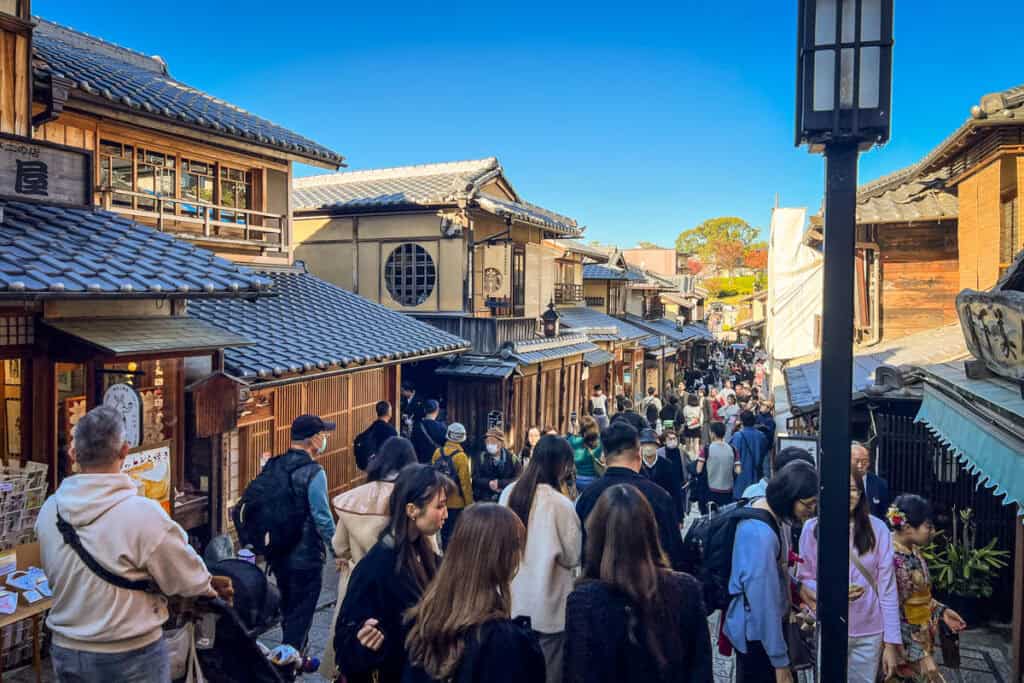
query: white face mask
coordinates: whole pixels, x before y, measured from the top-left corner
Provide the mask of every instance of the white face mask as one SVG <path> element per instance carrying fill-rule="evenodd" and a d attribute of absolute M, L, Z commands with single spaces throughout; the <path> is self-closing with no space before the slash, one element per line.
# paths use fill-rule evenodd
<path fill-rule="evenodd" d="M 317 448 L 318 454 L 323 454 L 327 449 L 328 438 L 326 434 L 323 434 L 323 440 L 321 446 Z"/>
<path fill-rule="evenodd" d="M 498 444 L 486 444 L 486 449 L 489 454 L 494 455 L 498 453 Z"/>
<path fill-rule="evenodd" d="M 674 439 L 668 439 L 670 440 L 666 440 L 666 444 L 665 444 L 667 448 L 672 449 L 676 448 L 678 445 L 678 441 Z"/>

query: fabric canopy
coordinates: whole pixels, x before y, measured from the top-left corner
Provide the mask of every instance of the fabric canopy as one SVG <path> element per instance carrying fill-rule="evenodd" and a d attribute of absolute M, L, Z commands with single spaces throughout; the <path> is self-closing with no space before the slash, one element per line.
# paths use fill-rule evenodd
<path fill-rule="evenodd" d="M 978 477 L 980 485 L 993 490 L 995 496 L 1004 496 L 1003 505 L 1018 504 L 1024 501 L 1024 441 L 1019 434 L 1000 427 L 998 422 L 984 416 L 980 402 L 966 402 L 962 398 L 952 396 L 926 383 L 922 404 L 915 421 L 923 423 L 963 464 L 967 470 Z"/>
<path fill-rule="evenodd" d="M 802 243 L 806 209 L 778 208 L 772 212 L 768 267 L 768 312 L 766 336 L 770 354 L 775 361 L 783 361 L 815 353 L 816 319 L 822 312 L 823 276 L 823 258 L 819 252 Z"/>

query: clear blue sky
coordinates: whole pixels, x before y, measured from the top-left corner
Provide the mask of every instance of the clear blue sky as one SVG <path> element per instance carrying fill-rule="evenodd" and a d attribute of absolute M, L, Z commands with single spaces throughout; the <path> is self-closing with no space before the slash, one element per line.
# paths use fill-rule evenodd
<path fill-rule="evenodd" d="M 158 4 L 121 0 L 35 0 L 33 10 L 44 17 L 146 53 L 163 55 L 176 78 L 300 132 L 344 154 L 354 169 L 498 156 L 514 186 L 526 199 L 571 216 L 588 226 L 587 238 L 627 245 L 641 238 L 670 245 L 679 231 L 710 217 L 735 214 L 766 230 L 776 192 L 785 206 L 819 207 L 823 174 L 822 159 L 793 148 L 796 0 L 707 1 L 598 3 L 538 2 L 353 2 L 348 0 L 240 1 Z M 993 0 L 974 13 L 955 0 L 901 0 L 897 1 L 893 136 L 887 147 L 862 156 L 861 181 L 867 181 L 916 161 L 964 121 L 981 95 L 1024 83 L 1024 63 L 1019 50 L 1024 21 L 1020 0 Z M 299 166 L 299 175 L 321 171 Z"/>

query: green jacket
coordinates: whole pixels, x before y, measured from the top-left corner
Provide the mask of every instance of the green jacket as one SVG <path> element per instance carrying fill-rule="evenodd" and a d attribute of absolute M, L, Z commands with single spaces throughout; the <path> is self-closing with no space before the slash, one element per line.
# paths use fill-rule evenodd
<path fill-rule="evenodd" d="M 588 476 L 592 477 L 602 475 L 604 468 L 602 447 L 599 440 L 597 447 L 593 449 L 587 448 L 582 435 L 568 435 L 566 438 L 573 449 L 575 465 L 577 475 Z M 595 465 L 595 460 L 598 461 Z"/>

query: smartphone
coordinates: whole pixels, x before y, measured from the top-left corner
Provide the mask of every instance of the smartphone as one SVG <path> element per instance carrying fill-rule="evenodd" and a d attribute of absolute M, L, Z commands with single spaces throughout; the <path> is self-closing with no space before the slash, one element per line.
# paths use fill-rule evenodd
<path fill-rule="evenodd" d="M 577 420 L 577 416 L 578 418 L 577 412 L 574 410 L 570 412 L 570 422 L 575 423 Z"/>

